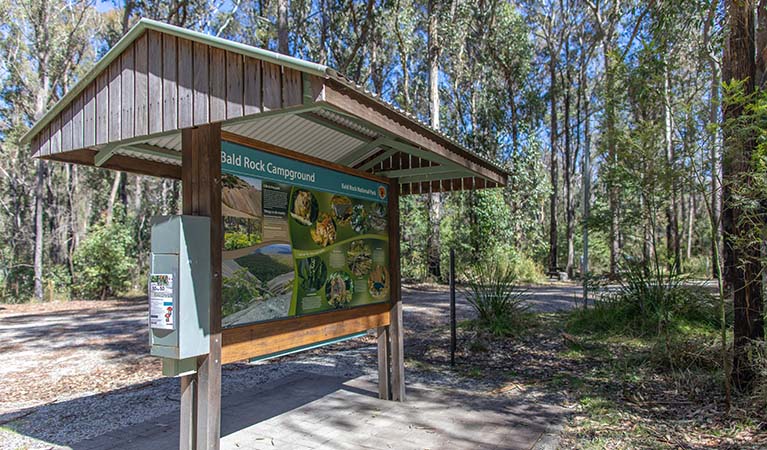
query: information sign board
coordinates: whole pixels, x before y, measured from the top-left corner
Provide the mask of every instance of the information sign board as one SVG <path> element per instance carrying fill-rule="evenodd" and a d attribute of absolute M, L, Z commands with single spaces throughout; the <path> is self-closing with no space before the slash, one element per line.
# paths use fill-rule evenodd
<path fill-rule="evenodd" d="M 388 186 L 378 181 L 353 175 L 279 155 L 224 141 L 222 145 L 222 211 L 224 224 L 223 275 L 223 327 L 233 327 L 252 323 L 367 305 L 389 301 L 390 282 L 387 216 Z"/>

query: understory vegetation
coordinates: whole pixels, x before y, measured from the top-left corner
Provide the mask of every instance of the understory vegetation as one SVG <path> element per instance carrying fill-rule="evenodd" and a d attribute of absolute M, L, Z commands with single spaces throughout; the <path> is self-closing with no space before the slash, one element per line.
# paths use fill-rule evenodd
<path fill-rule="evenodd" d="M 722 305 L 713 286 L 692 280 L 665 267 L 651 267 L 631 261 L 623 263 L 620 282 L 593 286 L 588 306 L 561 313 L 526 313 L 525 297 L 510 274 L 496 267 L 466 275 L 465 296 L 477 313 L 477 319 L 466 322 L 460 327 L 463 353 L 457 370 L 465 376 L 508 387 L 542 386 L 547 392 L 563 396 L 572 413 L 562 435 L 561 448 L 597 449 L 610 448 L 765 448 L 767 441 L 767 354 L 764 344 L 755 342 L 749 350 L 759 374 L 753 390 L 746 392 L 731 391 L 726 377 L 732 356 L 732 311 L 729 305 L 722 316 Z"/>

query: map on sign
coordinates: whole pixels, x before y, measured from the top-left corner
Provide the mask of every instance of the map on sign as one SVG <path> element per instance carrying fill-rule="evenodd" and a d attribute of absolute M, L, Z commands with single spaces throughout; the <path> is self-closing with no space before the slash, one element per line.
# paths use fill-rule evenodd
<path fill-rule="evenodd" d="M 224 141 L 222 145 L 222 211 L 224 224 L 223 275 L 223 327 L 231 327 L 269 320 L 342 309 L 389 301 L 390 286 L 387 203 L 389 187 L 376 181 L 350 175 Z"/>

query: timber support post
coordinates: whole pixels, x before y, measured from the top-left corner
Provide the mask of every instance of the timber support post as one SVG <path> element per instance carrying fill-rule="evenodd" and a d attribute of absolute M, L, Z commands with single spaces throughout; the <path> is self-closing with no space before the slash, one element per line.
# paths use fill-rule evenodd
<path fill-rule="evenodd" d="M 221 208 L 221 125 L 217 123 L 182 130 L 182 194 L 184 215 L 210 216 L 210 260 L 211 268 L 209 329 L 210 335 L 210 353 L 197 358 L 197 373 L 181 378 L 181 389 L 180 448 L 219 450 L 220 445 L 221 399 L 221 366 L 222 336 L 221 326 L 222 288 L 221 272 L 223 231 Z"/>
<path fill-rule="evenodd" d="M 390 277 L 391 285 L 390 299 L 391 303 L 390 318 L 391 323 L 389 328 L 390 340 L 391 364 L 391 400 L 398 401 L 405 401 L 404 362 L 404 340 L 403 315 L 401 297 L 400 250 L 399 188 L 400 190 L 399 180 L 395 178 L 391 180 L 388 205 L 389 225 Z"/>

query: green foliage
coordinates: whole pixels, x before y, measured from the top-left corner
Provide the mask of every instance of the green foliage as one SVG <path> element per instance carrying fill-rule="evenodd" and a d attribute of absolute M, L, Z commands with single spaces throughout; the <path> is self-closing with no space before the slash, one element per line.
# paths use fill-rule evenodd
<path fill-rule="evenodd" d="M 2 284 L 3 288 L 0 300 L 4 303 L 21 303 L 25 302 L 33 296 L 34 282 L 34 271 L 32 267 L 28 265 L 21 265 L 4 268 L 2 276 Z"/>
<path fill-rule="evenodd" d="M 567 327 L 573 332 L 593 332 L 597 333 L 659 338 L 678 333 L 691 326 L 703 327 L 715 331 L 719 325 L 716 300 L 703 286 L 692 284 L 686 276 L 654 267 L 650 268 L 641 262 L 626 260 L 622 266 L 622 277 L 618 287 L 604 286 L 601 292 L 596 292 L 593 308 L 575 311 L 571 314 Z"/>
<path fill-rule="evenodd" d="M 115 221 L 109 227 L 100 224 L 93 226 L 86 238 L 77 249 L 73 257 L 75 272 L 72 289 L 74 294 L 86 298 L 99 298 L 104 299 L 109 295 L 114 295 L 127 288 L 130 280 L 131 272 L 135 262 L 129 251 L 132 241 L 129 227 L 122 223 Z"/>
<path fill-rule="evenodd" d="M 477 313 L 478 317 L 478 325 L 496 336 L 506 336 L 518 333 L 525 317 L 525 313 L 528 307 L 525 303 L 525 292 L 518 288 L 515 275 L 509 270 L 494 264 L 480 264 L 465 272 L 464 276 L 466 280 L 464 289 L 464 293 L 467 300 Z"/>
<path fill-rule="evenodd" d="M 261 240 L 257 234 L 253 234 L 237 231 L 224 233 L 224 249 L 228 251 L 233 250 L 250 247 L 255 245 Z"/>
<path fill-rule="evenodd" d="M 401 268 L 403 280 L 423 280 L 427 273 L 427 239 L 429 227 L 427 211 L 424 206 L 425 200 L 419 196 L 404 196 L 400 200 L 401 234 Z"/>
<path fill-rule="evenodd" d="M 255 299 L 261 298 L 263 287 L 257 278 L 252 275 L 247 269 L 239 269 L 229 276 L 224 277 L 222 285 L 222 315 L 225 317 L 233 313 L 243 310 Z"/>
<path fill-rule="evenodd" d="M 72 280 L 69 268 L 63 265 L 50 265 L 45 268 L 46 270 L 44 274 L 44 300 L 49 301 L 63 299 L 69 299 L 71 294 Z"/>

